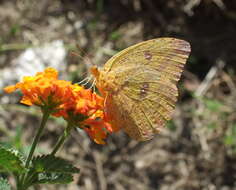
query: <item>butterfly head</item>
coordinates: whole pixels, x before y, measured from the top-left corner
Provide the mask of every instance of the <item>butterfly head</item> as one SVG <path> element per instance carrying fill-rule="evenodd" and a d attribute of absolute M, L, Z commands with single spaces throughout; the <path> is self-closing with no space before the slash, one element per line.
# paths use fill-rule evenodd
<path fill-rule="evenodd" d="M 90 72 L 92 73 L 96 80 L 100 79 L 99 78 L 100 72 L 98 68 L 99 67 L 93 66 L 90 68 Z"/>
<path fill-rule="evenodd" d="M 114 74 L 111 72 L 107 72 L 102 69 L 100 70 L 98 67 L 94 66 L 90 68 L 90 71 L 95 78 L 96 82 L 96 86 L 97 86 L 99 90 L 103 95 L 108 93 L 111 94 L 117 91 L 116 79 Z"/>

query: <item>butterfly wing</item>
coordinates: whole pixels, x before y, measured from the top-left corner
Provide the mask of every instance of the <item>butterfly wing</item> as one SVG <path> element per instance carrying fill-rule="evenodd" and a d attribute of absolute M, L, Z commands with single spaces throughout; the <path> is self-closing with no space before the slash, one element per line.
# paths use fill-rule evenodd
<path fill-rule="evenodd" d="M 164 126 L 167 120 L 169 120 L 174 109 L 178 94 L 176 83 L 180 78 L 185 63 L 190 52 L 190 46 L 188 42 L 172 38 L 160 38 L 139 43 L 124 50 L 114 56 L 105 64 L 104 69 L 100 71 L 100 76 L 98 79 L 98 85 L 101 90 L 108 94 L 106 104 L 107 112 L 114 126 L 121 127 L 133 138 L 137 140 L 148 140 Z"/>
<path fill-rule="evenodd" d="M 109 72 L 111 71 L 118 72 L 126 70 L 128 71 L 131 66 L 137 67 L 145 65 L 148 67 L 151 67 L 158 71 L 160 75 L 166 79 L 167 78 L 173 81 L 177 81 L 179 80 L 185 64 L 191 50 L 190 45 L 188 42 L 174 38 L 158 38 L 139 43 L 123 50 L 115 55 L 110 59 L 108 61 L 103 68 L 103 72 Z"/>

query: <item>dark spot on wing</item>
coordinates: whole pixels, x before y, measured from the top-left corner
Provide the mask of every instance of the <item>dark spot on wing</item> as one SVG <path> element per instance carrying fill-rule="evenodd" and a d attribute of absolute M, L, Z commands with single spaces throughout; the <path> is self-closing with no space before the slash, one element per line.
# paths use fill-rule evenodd
<path fill-rule="evenodd" d="M 150 60 L 152 59 L 152 55 L 149 51 L 145 51 L 144 54 L 145 59 Z"/>
<path fill-rule="evenodd" d="M 149 88 L 149 84 L 145 82 L 142 84 L 142 86 L 140 90 L 140 97 L 143 98 L 146 96 Z"/>

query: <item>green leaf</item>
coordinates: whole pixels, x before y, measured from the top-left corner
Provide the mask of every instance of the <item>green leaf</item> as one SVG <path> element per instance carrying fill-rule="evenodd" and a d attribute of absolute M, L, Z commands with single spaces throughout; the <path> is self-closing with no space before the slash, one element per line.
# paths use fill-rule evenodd
<path fill-rule="evenodd" d="M 104 0 L 98 0 L 96 4 L 97 4 L 97 10 L 100 14 L 103 10 L 104 8 Z"/>
<path fill-rule="evenodd" d="M 171 130 L 172 131 L 176 131 L 176 127 L 173 121 L 169 121 L 167 124 L 167 128 Z"/>
<path fill-rule="evenodd" d="M 35 183 L 40 184 L 67 184 L 73 181 L 73 178 L 71 174 L 54 173 L 40 173 L 38 176 L 38 181 Z"/>
<path fill-rule="evenodd" d="M 210 111 L 215 112 L 219 112 L 220 110 L 224 105 L 220 102 L 218 100 L 210 99 L 206 99 L 204 100 L 205 104 Z"/>
<path fill-rule="evenodd" d="M 19 125 L 16 127 L 16 135 L 12 138 L 12 142 L 13 146 L 14 147 L 18 150 L 22 152 L 24 147 L 22 143 L 22 142 L 21 138 L 22 140 L 23 129 L 22 131 L 23 126 Z"/>
<path fill-rule="evenodd" d="M 27 186 L 31 186 L 33 184 L 46 184 L 44 183 L 51 184 L 66 184 L 72 182 L 73 180 L 72 174 L 75 173 L 79 173 L 80 171 L 79 169 L 75 167 L 70 163 L 68 161 L 58 157 L 56 157 L 52 155 L 45 155 L 41 156 L 38 156 L 33 158 L 29 174 L 27 177 L 26 182 Z"/>
<path fill-rule="evenodd" d="M 26 170 L 24 166 L 24 162 L 22 157 L 18 151 L 17 150 L 9 149 L 4 148 L 0 146 L 0 166 L 4 169 L 9 172 L 13 172 L 20 173 L 26 172 Z"/>
<path fill-rule="evenodd" d="M 48 172 L 65 173 L 79 173 L 80 171 L 81 170 L 75 167 L 69 162 L 68 161 L 58 157 L 56 157 L 52 155 L 44 155 L 42 156 L 38 156 L 34 158 L 33 157 L 32 164 L 33 170 L 38 173 L 43 172 Z"/>
<path fill-rule="evenodd" d="M 20 31 L 21 30 L 20 25 L 16 24 L 12 25 L 10 29 L 10 33 L 12 36 L 16 36 Z"/>
<path fill-rule="evenodd" d="M 211 122 L 213 123 L 209 123 L 207 126 L 207 128 L 212 129 L 218 128 L 217 127 L 217 123 Z"/>
<path fill-rule="evenodd" d="M 7 180 L 6 179 L 0 178 L 0 190 L 11 190 L 11 188 Z"/>
<path fill-rule="evenodd" d="M 236 124 L 235 124 L 231 126 L 230 126 L 227 132 L 227 134 L 224 138 L 224 143 L 229 146 L 236 145 Z"/>
<path fill-rule="evenodd" d="M 115 31 L 111 33 L 109 37 L 110 40 L 117 40 L 122 36 L 121 33 L 117 32 L 119 31 Z"/>
<path fill-rule="evenodd" d="M 228 146 L 235 144 L 235 137 L 233 136 L 227 135 L 229 136 L 225 136 L 224 139 L 224 141 L 225 145 L 229 145 Z"/>

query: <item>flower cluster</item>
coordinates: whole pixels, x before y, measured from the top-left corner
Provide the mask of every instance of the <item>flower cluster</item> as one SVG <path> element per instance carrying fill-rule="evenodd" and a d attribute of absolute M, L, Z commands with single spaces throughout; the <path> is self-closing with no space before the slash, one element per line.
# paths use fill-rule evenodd
<path fill-rule="evenodd" d="M 104 99 L 100 96 L 90 90 L 76 84 L 72 84 L 71 82 L 58 79 L 58 73 L 55 69 L 51 68 L 47 68 L 44 72 L 39 72 L 34 76 L 30 76 L 24 77 L 22 82 L 17 83 L 16 85 L 9 86 L 4 89 L 6 92 L 10 93 L 18 89 L 24 94 L 20 102 L 27 105 L 36 105 L 42 108 L 42 110 L 50 110 L 51 115 L 58 117 L 63 117 L 67 121 L 74 125 L 74 126 L 78 126 L 86 131 L 91 138 L 98 144 L 104 144 L 108 133 L 113 132 L 112 126 L 108 122 L 105 116 L 104 109 Z"/>

